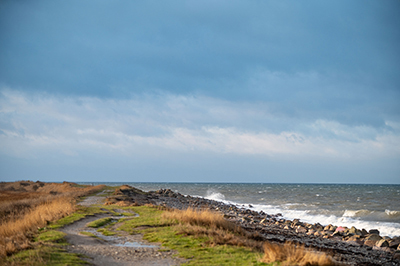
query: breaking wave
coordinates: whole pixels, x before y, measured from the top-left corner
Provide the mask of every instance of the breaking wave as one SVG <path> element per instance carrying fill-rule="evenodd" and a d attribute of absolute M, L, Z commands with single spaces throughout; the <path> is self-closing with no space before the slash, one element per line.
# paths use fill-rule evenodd
<path fill-rule="evenodd" d="M 394 217 L 400 217 L 400 212 L 398 211 L 385 210 L 385 212 L 381 212 L 371 211 L 363 209 L 359 210 L 345 210 L 344 212 L 332 214 L 332 212 L 327 210 L 319 209 L 317 213 L 313 210 L 298 210 L 291 208 L 299 205 L 304 206 L 304 204 L 291 203 L 280 206 L 249 203 L 239 203 L 227 200 L 224 194 L 221 193 L 214 190 L 208 190 L 204 198 L 223 202 L 228 204 L 232 204 L 242 208 L 249 208 L 249 204 L 253 205 L 250 209 L 257 211 L 262 211 L 268 214 L 274 214 L 281 213 L 283 218 L 291 220 L 295 219 L 299 219 L 303 222 L 311 223 L 312 224 L 319 223 L 325 226 L 325 225 L 332 224 L 338 226 L 355 227 L 361 229 L 363 228 L 367 230 L 374 229 L 378 229 L 382 236 L 390 236 L 388 237 L 400 236 L 400 224 L 395 222 L 384 222 L 374 218 L 378 218 L 383 215 Z M 372 219 L 372 220 L 363 220 L 366 216 Z"/>
<path fill-rule="evenodd" d="M 225 197 L 222 193 L 211 190 L 209 190 L 208 192 L 207 190 L 206 196 L 204 198 L 217 201 L 225 201 Z"/>

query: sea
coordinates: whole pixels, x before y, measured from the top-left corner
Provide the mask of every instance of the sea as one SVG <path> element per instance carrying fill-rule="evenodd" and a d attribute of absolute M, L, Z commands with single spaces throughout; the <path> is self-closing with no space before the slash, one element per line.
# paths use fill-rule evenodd
<path fill-rule="evenodd" d="M 260 183 L 134 183 L 125 182 L 121 183 L 106 183 L 79 183 L 83 184 L 103 184 L 114 186 L 125 184 L 138 188 L 144 191 L 154 191 L 162 188 L 169 189 L 182 194 L 210 199 L 270 214 L 282 214 L 283 218 L 292 220 L 299 218 L 301 222 L 327 224 L 339 226 L 355 227 L 359 229 L 379 229 L 381 236 L 400 236 L 400 185 L 351 184 L 282 184 Z"/>

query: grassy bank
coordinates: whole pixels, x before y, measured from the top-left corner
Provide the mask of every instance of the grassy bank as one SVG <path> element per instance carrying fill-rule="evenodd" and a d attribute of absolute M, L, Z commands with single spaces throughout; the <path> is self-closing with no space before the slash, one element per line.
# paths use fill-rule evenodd
<path fill-rule="evenodd" d="M 208 211 L 200 212 L 190 209 L 184 211 L 174 210 L 169 210 L 154 206 L 142 206 L 122 207 L 114 205 L 85 207 L 81 206 L 75 206 L 76 197 L 65 198 L 53 193 L 54 198 L 41 202 L 37 202 L 27 210 L 23 208 L 22 214 L 5 219 L 6 223 L 13 223 L 16 229 L 18 221 L 26 221 L 22 224 L 28 224 L 24 233 L 22 242 L 15 241 L 17 246 L 6 256 L 0 258 L 0 265 L 82 265 L 87 263 L 78 255 L 65 252 L 65 246 L 64 233 L 57 231 L 58 228 L 92 214 L 108 212 L 115 214 L 113 209 L 120 209 L 127 215 L 122 217 L 116 222 L 108 218 L 101 218 L 87 225 L 106 235 L 118 234 L 124 231 L 133 234 L 142 234 L 144 239 L 162 244 L 161 251 L 176 250 L 179 257 L 187 259 L 185 265 L 333 265 L 330 259 L 323 254 L 314 253 L 303 248 L 288 244 L 281 246 L 263 242 L 259 235 L 249 233 L 232 223 L 224 219 L 221 214 Z M 18 230 L 2 229 L 9 240 L 18 239 Z M 80 196 L 95 191 L 81 187 Z M 38 223 L 28 221 L 28 217 L 37 217 L 41 217 Z M 45 218 L 43 208 L 53 214 Z M 37 211 L 41 214 L 33 214 Z M 137 218 L 133 213 L 138 214 Z M 5 237 L 0 237 L 3 241 Z"/>
<path fill-rule="evenodd" d="M 224 219 L 222 215 L 214 212 L 206 211 L 198 212 L 191 209 L 182 211 L 176 210 L 161 210 L 156 207 L 142 206 L 129 208 L 139 214 L 139 217 L 125 222 L 119 229 L 127 231 L 132 234 L 142 233 L 145 239 L 151 242 L 161 242 L 164 248 L 178 251 L 180 257 L 188 259 L 186 265 L 334 265 L 329 257 L 321 253 L 316 253 L 301 247 L 288 243 L 284 245 L 273 244 L 262 241 L 258 234 L 250 234 L 234 224 Z"/>
<path fill-rule="evenodd" d="M 76 206 L 74 212 L 56 221 L 49 223 L 46 227 L 40 228 L 34 235 L 31 240 L 29 249 L 22 250 L 6 257 L 0 258 L 0 265 L 11 266 L 21 265 L 38 266 L 46 265 L 50 266 L 55 265 L 87 265 L 88 263 L 82 259 L 85 258 L 79 254 L 69 253 L 65 250 L 65 246 L 69 244 L 64 240 L 65 233 L 58 231 L 57 229 L 81 219 L 86 216 L 106 212 L 97 207 L 88 207 Z"/>
<path fill-rule="evenodd" d="M 24 249 L 31 248 L 33 238 L 40 228 L 44 227 L 50 223 L 68 215 L 75 211 L 75 202 L 78 198 L 95 192 L 101 190 L 105 186 L 88 186 L 84 187 L 68 183 L 59 184 L 55 183 L 27 182 L 1 183 L 0 200 L 0 258 Z"/>

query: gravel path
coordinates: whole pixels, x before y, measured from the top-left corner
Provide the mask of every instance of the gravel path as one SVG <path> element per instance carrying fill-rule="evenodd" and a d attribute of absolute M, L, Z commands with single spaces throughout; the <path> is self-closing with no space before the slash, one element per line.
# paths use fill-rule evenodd
<path fill-rule="evenodd" d="M 65 238 L 70 245 L 66 248 L 70 252 L 82 254 L 88 257 L 84 259 L 93 265 L 103 266 L 114 265 L 118 266 L 133 265 L 167 265 L 179 265 L 186 260 L 173 257 L 176 253 L 175 251 L 161 251 L 160 245 L 146 242 L 140 234 L 134 235 L 130 235 L 122 231 L 117 231 L 115 236 L 105 236 L 100 233 L 94 228 L 87 227 L 88 223 L 101 218 L 109 217 L 117 219 L 121 218 L 121 216 L 116 217 L 111 214 L 99 214 L 94 216 L 89 216 L 73 223 L 62 228 L 61 231 L 67 234 Z M 96 196 L 92 196 L 87 198 L 78 204 L 88 206 L 101 203 L 105 197 Z M 82 232 L 90 232 L 98 237 L 87 236 L 80 233 Z M 122 210 L 114 210 L 117 212 L 122 212 Z M 109 231 L 114 228 L 108 228 Z"/>

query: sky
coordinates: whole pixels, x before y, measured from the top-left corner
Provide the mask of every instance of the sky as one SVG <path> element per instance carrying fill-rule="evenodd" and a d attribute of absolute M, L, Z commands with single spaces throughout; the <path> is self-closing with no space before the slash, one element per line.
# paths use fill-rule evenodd
<path fill-rule="evenodd" d="M 2 0 L 0 4 L 0 181 L 26 180 L 88 182 L 206 182 L 305 183 L 367 183 L 400 184 L 400 15 L 400 2 L 396 0 L 380 1 L 359 0 L 351 1 L 167 1 L 52 1 L 20 1 Z"/>

